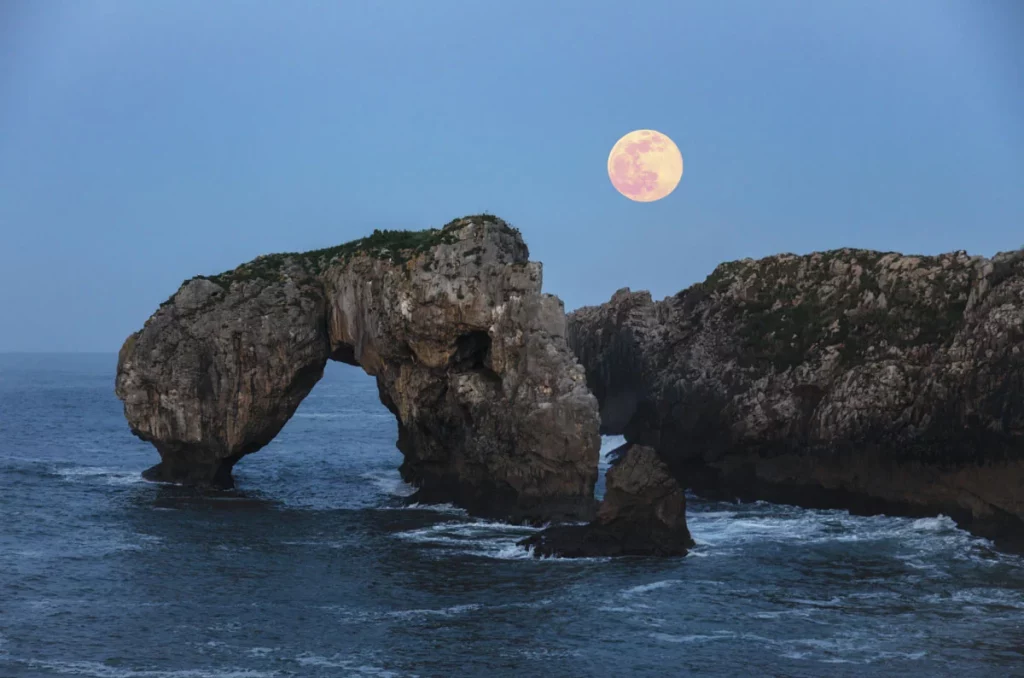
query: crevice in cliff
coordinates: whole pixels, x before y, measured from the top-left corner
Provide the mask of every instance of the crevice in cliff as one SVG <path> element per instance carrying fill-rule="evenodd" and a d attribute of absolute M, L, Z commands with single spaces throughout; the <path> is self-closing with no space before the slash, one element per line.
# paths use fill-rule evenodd
<path fill-rule="evenodd" d="M 459 336 L 456 341 L 456 349 L 451 361 L 451 365 L 454 370 L 462 372 L 490 367 L 491 339 L 487 331 L 474 331 Z"/>

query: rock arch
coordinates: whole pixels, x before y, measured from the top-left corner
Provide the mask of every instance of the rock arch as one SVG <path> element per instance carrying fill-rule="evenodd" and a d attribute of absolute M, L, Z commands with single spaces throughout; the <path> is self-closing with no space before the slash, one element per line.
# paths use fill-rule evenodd
<path fill-rule="evenodd" d="M 317 252 L 263 256 L 224 274 L 187 280 L 121 348 L 115 388 L 133 433 L 155 445 L 162 461 L 144 473 L 148 479 L 216 487 L 232 486 L 231 469 L 242 457 L 260 449 L 278 433 L 322 375 L 327 359 L 356 365 L 376 377 L 380 399 L 398 419 L 403 478 L 418 487 L 421 501 L 451 501 L 476 513 L 530 520 L 586 517 L 592 513 L 599 443 L 597 402 L 586 387 L 584 373 L 566 345 L 564 308 L 559 298 L 541 293 L 541 264 L 528 261 L 528 250 L 518 231 L 490 214 L 454 220 L 443 228 L 417 232 L 376 232 L 368 238 Z"/>

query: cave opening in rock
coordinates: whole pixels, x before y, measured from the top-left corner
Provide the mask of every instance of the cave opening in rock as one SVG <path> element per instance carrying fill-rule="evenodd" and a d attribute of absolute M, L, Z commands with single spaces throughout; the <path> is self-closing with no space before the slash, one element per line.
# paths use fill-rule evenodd
<path fill-rule="evenodd" d="M 490 369 L 491 338 L 486 331 L 474 331 L 459 336 L 456 341 L 456 350 L 451 362 L 453 368 L 458 371 L 466 371 L 484 369 Z"/>

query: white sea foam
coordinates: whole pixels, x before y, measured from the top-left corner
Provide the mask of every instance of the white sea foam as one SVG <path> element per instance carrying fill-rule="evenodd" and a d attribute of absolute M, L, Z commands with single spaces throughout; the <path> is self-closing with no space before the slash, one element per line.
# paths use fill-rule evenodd
<path fill-rule="evenodd" d="M 920 660 L 928 655 L 926 651 L 914 651 L 908 652 L 883 650 L 879 648 L 879 638 L 852 632 L 838 635 L 830 638 L 772 639 L 743 634 L 740 638 L 755 640 L 764 644 L 784 648 L 778 655 L 784 658 L 832 664 L 846 663 L 853 664 L 868 664 L 880 661 L 899 660 Z"/>
<path fill-rule="evenodd" d="M 469 514 L 466 510 L 449 503 L 437 504 L 423 503 L 416 502 L 405 505 L 393 507 L 377 507 L 378 510 L 392 511 L 393 510 L 426 511 L 447 514 L 464 516 Z"/>
<path fill-rule="evenodd" d="M 252 656 L 261 658 L 266 657 L 272 653 L 280 649 L 276 647 L 271 648 L 269 647 L 252 647 L 247 650 L 247 654 Z"/>
<path fill-rule="evenodd" d="M 451 552 L 500 559 L 521 559 L 530 557 L 530 553 L 524 548 L 517 546 L 517 542 L 539 529 L 523 526 L 517 526 L 485 521 L 472 521 L 468 522 L 445 522 L 422 528 L 396 533 L 396 537 L 403 540 L 430 546 L 444 547 Z"/>
<path fill-rule="evenodd" d="M 912 529 L 927 531 L 951 531 L 956 529 L 955 523 L 951 518 L 942 515 L 935 517 L 916 519 L 911 525 Z"/>
<path fill-rule="evenodd" d="M 309 666 L 344 669 L 347 675 L 356 674 L 378 676 L 382 678 L 397 678 L 401 674 L 379 667 L 366 664 L 363 660 L 347 658 L 336 654 L 330 657 L 305 653 L 295 659 L 301 666 Z"/>
<path fill-rule="evenodd" d="M 533 549 L 519 546 L 518 542 L 544 528 L 478 520 L 461 522 L 447 522 L 416 529 L 395 533 L 395 538 L 431 547 L 438 556 L 472 556 L 498 560 L 517 560 L 547 562 L 592 562 L 609 560 L 605 558 L 584 558 L 534 557 Z"/>
<path fill-rule="evenodd" d="M 827 600 L 818 600 L 797 598 L 785 599 L 788 602 L 794 603 L 807 606 L 828 608 L 829 607 L 838 607 L 842 606 L 843 602 L 839 597 L 833 597 Z"/>
<path fill-rule="evenodd" d="M 682 635 L 675 635 L 656 632 L 648 634 L 652 638 L 666 642 L 677 643 L 701 643 L 711 641 L 727 640 L 735 638 L 736 634 L 732 632 L 721 632 L 711 635 L 704 634 Z"/>
<path fill-rule="evenodd" d="M 513 543 L 499 546 L 482 554 L 489 558 L 500 560 L 534 560 L 533 548 L 520 546 L 517 544 Z"/>
<path fill-rule="evenodd" d="M 403 481 L 397 469 L 387 469 L 364 473 L 361 477 L 370 481 L 382 494 L 400 497 L 409 497 L 417 491 L 415 487 Z"/>
<path fill-rule="evenodd" d="M 535 556 L 533 548 L 521 546 L 517 542 L 544 528 L 479 521 L 463 523 L 446 523 L 419 529 L 396 533 L 397 538 L 434 547 L 440 556 L 473 556 L 499 560 L 518 560 L 540 562 L 584 563 L 607 561 L 611 558 L 566 558 L 555 556 Z"/>
<path fill-rule="evenodd" d="M 621 593 L 626 597 L 638 594 L 642 594 L 661 589 L 678 585 L 682 583 L 680 580 L 665 580 L 636 586 L 625 590 Z"/>
<path fill-rule="evenodd" d="M 688 524 L 697 544 L 710 547 L 714 550 L 764 541 L 809 544 L 890 541 L 896 542 L 915 552 L 924 549 L 931 551 L 942 549 L 960 550 L 972 544 L 987 544 L 987 542 L 958 528 L 952 520 L 945 516 L 917 519 L 886 516 L 854 516 L 839 510 L 810 510 L 787 506 L 764 505 L 771 513 L 760 513 L 758 503 L 752 511 L 749 505 L 738 506 L 736 510 L 693 510 L 688 513 Z"/>
<path fill-rule="evenodd" d="M 602 436 L 601 441 L 599 461 L 599 465 L 602 469 L 607 468 L 610 462 L 609 456 L 612 451 L 626 443 L 624 436 L 618 435 L 613 436 Z"/>
<path fill-rule="evenodd" d="M 109 485 L 132 485 L 146 482 L 141 475 L 141 470 L 127 471 L 123 469 L 113 469 L 104 467 L 84 466 L 72 466 L 68 467 L 57 467 L 52 470 L 65 481 L 72 482 L 102 481 Z"/>
<path fill-rule="evenodd" d="M 28 559 L 48 560 L 53 559 L 102 557 L 122 552 L 141 551 L 163 541 L 157 536 L 110 530 L 102 533 L 73 533 L 62 542 L 59 548 L 37 549 L 29 549 L 13 552 L 17 556 Z"/>
<path fill-rule="evenodd" d="M 522 657 L 529 660 L 548 661 L 552 659 L 561 659 L 582 656 L 584 653 L 578 650 L 562 650 L 546 648 L 534 648 L 530 649 L 523 648 L 516 649 L 511 652 L 502 652 L 500 656 L 509 656 Z"/>
<path fill-rule="evenodd" d="M 534 609 L 549 606 L 554 602 L 550 599 L 521 603 L 509 603 L 493 605 L 485 605 L 477 603 L 470 603 L 441 608 L 429 608 L 398 610 L 368 610 L 336 605 L 325 605 L 318 608 L 336 614 L 338 619 L 346 623 L 355 623 L 359 624 L 395 621 L 411 621 L 435 618 L 444 618 L 460 616 L 479 611 L 489 611 L 505 609 Z"/>
<path fill-rule="evenodd" d="M 441 617 L 450 617 L 481 609 L 483 607 L 479 604 L 464 604 L 438 609 L 421 609 L 401 610 L 386 612 L 383 616 L 391 618 L 408 619 L 436 616 Z"/>
<path fill-rule="evenodd" d="M 1024 591 L 995 588 L 968 588 L 956 590 L 947 595 L 937 594 L 931 594 L 921 598 L 922 602 L 933 604 L 948 605 L 949 602 L 959 603 L 961 610 L 970 607 L 978 611 L 995 612 L 1001 610 L 1024 610 Z"/>

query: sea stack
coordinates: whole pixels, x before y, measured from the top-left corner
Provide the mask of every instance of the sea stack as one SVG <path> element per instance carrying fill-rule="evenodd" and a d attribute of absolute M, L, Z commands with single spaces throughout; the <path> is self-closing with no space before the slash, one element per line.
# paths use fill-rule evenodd
<path fill-rule="evenodd" d="M 683 489 L 653 448 L 628 443 L 611 453 L 612 462 L 606 477 L 606 493 L 595 520 L 586 525 L 560 525 L 551 527 L 521 542 L 523 546 L 532 548 L 535 556 L 588 557 L 630 556 L 683 556 L 693 544 L 686 522 L 686 504 Z"/>
<path fill-rule="evenodd" d="M 232 486 L 231 468 L 244 456 L 260 449 L 277 434 L 321 376 L 327 359 L 357 365 L 376 378 L 381 400 L 397 418 L 402 477 L 419 488 L 418 500 L 455 502 L 477 514 L 533 521 L 592 517 L 599 445 L 597 402 L 586 386 L 583 371 L 567 346 L 565 309 L 558 298 L 541 292 L 542 264 L 532 261 L 519 232 L 492 215 L 456 219 L 442 228 L 416 232 L 384 231 L 345 245 L 313 252 L 264 256 L 218 276 L 199 276 L 185 282 L 122 347 L 115 385 L 132 432 L 155 446 L 162 460 L 145 474 L 148 479 L 215 487 Z"/>

